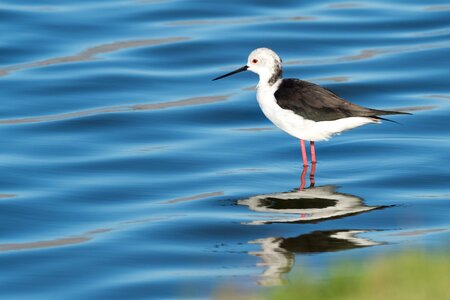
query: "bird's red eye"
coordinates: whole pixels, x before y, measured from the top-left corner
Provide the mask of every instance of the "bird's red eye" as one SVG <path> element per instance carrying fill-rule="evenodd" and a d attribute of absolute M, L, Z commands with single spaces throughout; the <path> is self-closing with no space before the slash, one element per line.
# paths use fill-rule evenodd
<path fill-rule="evenodd" d="M 252 62 L 254 64 L 258 63 L 258 59 L 253 59 Z"/>

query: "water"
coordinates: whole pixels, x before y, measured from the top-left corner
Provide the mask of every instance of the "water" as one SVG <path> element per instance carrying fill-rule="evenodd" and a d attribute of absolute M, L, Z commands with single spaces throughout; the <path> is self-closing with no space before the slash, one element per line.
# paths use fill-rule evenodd
<path fill-rule="evenodd" d="M 219 288 L 231 284 L 252 290 L 287 281 L 297 270 L 326 271 L 329 264 L 346 257 L 356 260 L 409 248 L 449 249 L 450 154 L 449 120 L 450 104 L 450 7 L 446 1 L 374 1 L 370 3 L 319 1 L 166 1 L 29 1 L 5 0 L 0 5 L 0 88 L 3 97 L 0 112 L 1 149 L 0 154 L 0 296 L 6 299 L 134 299 L 189 297 L 208 298 Z M 388 109 L 410 108 L 414 115 L 392 117 L 399 122 L 365 126 L 316 145 L 318 158 L 315 187 L 296 193 L 302 168 L 298 141 L 272 126 L 260 111 L 255 99 L 256 76 L 248 72 L 215 82 L 209 80 L 244 64 L 249 52 L 260 45 L 275 49 L 285 61 L 285 77 L 300 77 L 328 87 L 341 96 L 365 106 Z"/>

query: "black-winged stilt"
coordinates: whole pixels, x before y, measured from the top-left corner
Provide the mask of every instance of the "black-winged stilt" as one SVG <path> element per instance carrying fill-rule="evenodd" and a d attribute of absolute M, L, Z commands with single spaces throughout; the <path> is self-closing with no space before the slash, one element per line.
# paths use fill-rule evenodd
<path fill-rule="evenodd" d="M 218 77 L 212 80 L 216 80 L 244 71 L 249 70 L 259 75 L 259 82 L 257 86 L 257 100 L 265 116 L 279 128 L 300 140 L 304 167 L 308 165 L 304 140 L 310 141 L 311 155 L 311 161 L 314 166 L 316 162 L 315 147 L 314 141 L 328 140 L 331 136 L 356 127 L 371 123 L 378 123 L 382 120 L 388 120 L 378 116 L 382 115 L 409 114 L 404 112 L 372 109 L 356 105 L 341 98 L 329 90 L 313 83 L 297 79 L 282 79 L 282 60 L 275 52 L 267 48 L 258 48 L 251 52 L 246 65 L 234 71 Z"/>

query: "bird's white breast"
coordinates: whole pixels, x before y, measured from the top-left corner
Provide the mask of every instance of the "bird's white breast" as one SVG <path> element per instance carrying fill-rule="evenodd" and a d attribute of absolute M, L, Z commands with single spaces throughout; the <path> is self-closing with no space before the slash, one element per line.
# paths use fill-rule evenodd
<path fill-rule="evenodd" d="M 308 120 L 290 110 L 284 109 L 277 104 L 274 94 L 281 82 L 281 78 L 279 81 L 272 85 L 260 82 L 257 87 L 257 100 L 265 116 L 278 127 L 289 134 L 299 139 L 310 141 L 316 141 L 327 140 L 333 135 L 369 123 L 377 123 L 377 121 L 370 118 L 362 117 L 352 117 L 329 121 L 321 121 L 317 122 L 310 120 Z"/>

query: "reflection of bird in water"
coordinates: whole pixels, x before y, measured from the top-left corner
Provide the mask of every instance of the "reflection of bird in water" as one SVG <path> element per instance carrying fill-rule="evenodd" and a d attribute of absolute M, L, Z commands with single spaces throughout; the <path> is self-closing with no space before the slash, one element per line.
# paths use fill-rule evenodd
<path fill-rule="evenodd" d="M 259 225 L 273 223 L 314 223 L 329 219 L 343 217 L 386 207 L 387 206 L 368 206 L 364 204 L 363 199 L 353 195 L 336 192 L 336 186 L 318 186 L 290 192 L 257 195 L 243 200 L 238 200 L 238 204 L 247 206 L 254 211 L 265 213 L 267 217 L 263 220 L 260 219 L 250 222 L 250 224 Z"/>
<path fill-rule="evenodd" d="M 257 88 L 257 100 L 265 116 L 279 128 L 300 140 L 303 162 L 304 166 L 308 165 L 304 140 L 310 141 L 311 160 L 314 165 L 316 161 L 314 142 L 327 140 L 336 134 L 370 123 L 378 123 L 382 120 L 388 120 L 378 116 L 384 115 L 407 114 L 402 112 L 372 109 L 353 104 L 341 98 L 329 90 L 313 83 L 297 79 L 282 79 L 282 60 L 275 52 L 267 48 L 259 48 L 251 52 L 246 65 L 232 72 L 218 77 L 212 80 L 220 79 L 244 71 L 249 70 L 259 75 L 259 82 Z"/>
<path fill-rule="evenodd" d="M 284 283 L 283 274 L 289 273 L 295 263 L 295 253 L 307 254 L 316 253 L 341 251 L 383 244 L 358 236 L 368 231 L 366 230 L 332 230 L 328 231 L 316 231 L 290 238 L 271 237 L 254 240 L 249 243 L 260 244 L 262 250 L 248 253 L 261 258 L 262 261 L 256 265 L 266 267 L 258 283 L 261 285 L 278 285 Z"/>
<path fill-rule="evenodd" d="M 276 193 L 257 195 L 246 199 L 238 200 L 238 204 L 248 206 L 251 210 L 262 213 L 257 219 L 247 223 L 253 225 L 261 225 L 275 223 L 316 223 L 332 219 L 342 218 L 378 209 L 386 208 L 388 206 L 367 206 L 361 197 L 337 192 L 335 186 L 314 186 L 313 179 L 310 187 L 304 188 L 305 167 L 301 176 L 301 185 L 299 189 L 289 192 Z M 258 284 L 265 285 L 279 284 L 283 282 L 282 275 L 289 272 L 294 265 L 296 253 L 316 253 L 346 250 L 382 244 L 359 236 L 369 230 L 336 230 L 316 231 L 290 238 L 276 237 L 260 238 L 249 243 L 261 245 L 261 250 L 249 253 L 255 256 L 260 257 L 262 261 L 258 265 L 266 268 Z"/>

